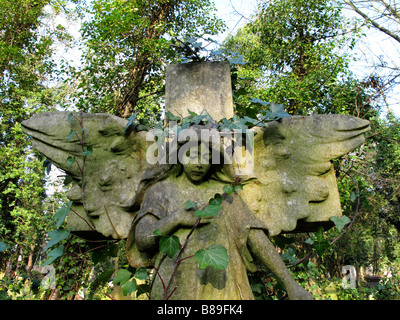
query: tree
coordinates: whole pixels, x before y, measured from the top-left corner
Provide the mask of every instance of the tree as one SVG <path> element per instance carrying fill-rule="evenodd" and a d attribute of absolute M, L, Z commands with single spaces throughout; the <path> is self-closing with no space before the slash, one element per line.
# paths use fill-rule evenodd
<path fill-rule="evenodd" d="M 362 25 L 369 29 L 374 30 L 384 36 L 381 40 L 386 49 L 378 53 L 375 48 L 364 48 L 365 54 L 372 61 L 367 61 L 368 66 L 368 70 L 374 70 L 374 76 L 376 85 L 375 92 L 381 97 L 382 101 L 387 107 L 389 112 L 392 112 L 391 100 L 397 99 L 396 94 L 400 76 L 398 59 L 399 55 L 398 46 L 400 42 L 399 28 L 400 24 L 400 12 L 396 1 L 379 0 L 359 1 L 342 0 L 343 5 L 356 13 L 356 16 L 360 17 Z M 386 47 L 388 43 L 391 43 L 390 47 Z"/>
<path fill-rule="evenodd" d="M 159 103 L 154 103 L 154 98 L 163 94 L 163 81 L 165 66 L 169 63 L 174 61 L 174 38 L 207 34 L 214 34 L 221 30 L 223 23 L 212 14 L 213 7 L 210 1 L 206 0 L 152 1 L 128 1 L 116 0 L 110 1 L 98 0 L 93 2 L 91 19 L 83 25 L 84 49 L 83 66 L 80 70 L 76 70 L 76 80 L 78 84 L 78 93 L 77 104 L 78 108 L 95 112 L 108 112 L 124 117 L 128 117 L 134 112 L 141 118 L 150 116 L 157 117 L 160 108 Z"/>
<path fill-rule="evenodd" d="M 323 238 L 334 239 L 341 233 L 335 228 L 306 240 L 306 236 L 293 235 L 291 240 L 287 240 L 283 255 L 292 265 L 296 260 L 305 262 L 294 269 L 299 276 L 303 271 L 310 272 L 305 266 L 310 259 L 310 244 L 318 240 L 317 244 L 326 246 L 313 259 L 328 278 L 339 277 L 343 265 L 352 264 L 358 267 L 366 267 L 372 263 L 379 268 L 379 264 L 392 265 L 398 261 L 399 247 L 394 245 L 398 239 L 398 202 L 399 188 L 397 176 L 398 168 L 398 120 L 389 113 L 387 118 L 383 117 L 378 100 L 385 85 L 379 74 L 371 74 L 361 81 L 350 70 L 351 52 L 359 36 L 357 29 L 342 16 L 342 7 L 333 2 L 316 0 L 306 1 L 276 0 L 262 2 L 258 13 L 252 22 L 247 24 L 225 42 L 225 50 L 235 51 L 244 56 L 244 60 L 250 62 L 239 67 L 235 81 L 236 109 L 243 114 L 256 114 L 263 109 L 262 100 L 282 103 L 291 114 L 333 113 L 346 113 L 370 120 L 372 129 L 364 146 L 351 154 L 335 161 L 343 214 L 356 220 L 349 230 L 329 247 L 330 242 Z M 275 243 L 282 243 L 282 238 Z"/>
<path fill-rule="evenodd" d="M 349 6 L 369 24 L 393 39 L 400 44 L 400 37 L 398 34 L 398 25 L 400 22 L 400 12 L 397 6 L 396 2 L 384 0 L 356 1 L 344 0 L 342 1 Z"/>
<path fill-rule="evenodd" d="M 34 113 L 52 110 L 55 103 L 56 90 L 48 85 L 49 80 L 53 79 L 54 62 L 52 58 L 53 50 L 52 46 L 58 33 L 61 37 L 60 29 L 51 29 L 46 26 L 47 16 L 45 8 L 49 8 L 50 1 L 44 0 L 20 0 L 16 1 L 0 0 L 0 9 L 0 137 L 0 241 L 8 245 L 8 249 L 1 258 L 3 264 L 6 258 L 10 258 L 10 268 L 15 271 L 18 266 L 18 255 L 22 258 L 21 264 L 27 267 L 28 275 L 33 265 L 34 258 L 44 240 L 50 212 L 46 217 L 43 202 L 45 198 L 43 156 L 34 152 L 30 145 L 30 141 L 22 132 L 20 123 L 24 120 L 30 118 Z M 54 5 L 52 9 L 60 9 Z"/>
<path fill-rule="evenodd" d="M 349 57 L 342 48 L 347 47 L 352 48 L 356 38 L 355 32 L 341 14 L 341 9 L 330 2 L 318 0 L 306 1 L 281 0 L 260 2 L 259 12 L 253 22 L 246 24 L 238 33 L 227 40 L 225 46 L 230 50 L 237 51 L 244 56 L 244 60 L 250 62 L 239 69 L 239 77 L 245 78 L 237 84 L 243 88 L 242 93 L 247 91 L 261 99 L 284 104 L 290 114 L 300 114 L 338 112 L 352 113 L 357 102 L 353 100 L 343 100 L 343 89 L 349 94 L 354 90 L 354 79 L 348 68 Z M 250 79 L 254 79 L 258 82 L 252 87 Z"/>

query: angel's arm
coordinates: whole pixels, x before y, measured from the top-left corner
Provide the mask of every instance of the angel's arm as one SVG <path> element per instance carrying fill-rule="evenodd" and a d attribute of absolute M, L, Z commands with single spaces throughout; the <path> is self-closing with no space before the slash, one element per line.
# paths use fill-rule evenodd
<path fill-rule="evenodd" d="M 135 240 L 138 250 L 144 252 L 156 248 L 158 241 L 156 236 L 154 236 L 154 231 L 158 229 L 162 235 L 168 235 L 172 234 L 181 227 L 184 228 L 188 228 L 193 227 L 196 222 L 196 218 L 193 213 L 193 211 L 188 211 L 183 209 L 174 212 L 161 219 L 156 218 L 153 214 L 146 214 L 138 223 L 135 230 Z M 203 219 L 202 223 L 207 223 L 208 219 Z"/>
<path fill-rule="evenodd" d="M 282 282 L 288 293 L 289 299 L 294 300 L 308 300 L 313 299 L 312 295 L 300 286 L 294 279 L 287 268 L 276 249 L 262 229 L 251 229 L 249 234 L 248 243 L 251 253 L 262 263 L 273 272 L 278 279 Z"/>

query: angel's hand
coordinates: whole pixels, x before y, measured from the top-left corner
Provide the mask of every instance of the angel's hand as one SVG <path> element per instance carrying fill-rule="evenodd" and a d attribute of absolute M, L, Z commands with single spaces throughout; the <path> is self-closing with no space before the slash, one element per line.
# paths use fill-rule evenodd
<path fill-rule="evenodd" d="M 182 227 L 192 227 L 196 224 L 200 224 L 198 225 L 210 223 L 212 221 L 213 217 L 207 217 L 199 219 L 200 218 L 196 217 L 193 210 L 179 210 L 173 213 L 174 219 L 179 226 Z"/>

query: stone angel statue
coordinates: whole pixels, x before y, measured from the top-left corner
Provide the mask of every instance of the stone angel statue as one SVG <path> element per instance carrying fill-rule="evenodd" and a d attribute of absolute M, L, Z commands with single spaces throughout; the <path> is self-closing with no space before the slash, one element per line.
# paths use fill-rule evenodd
<path fill-rule="evenodd" d="M 183 143 L 174 148 L 169 141 L 162 147 L 149 137 L 149 133 L 128 125 L 128 120 L 105 114 L 51 112 L 38 114 L 23 123 L 24 131 L 33 138 L 33 146 L 72 178 L 73 182 L 67 196 L 74 203 L 67 222 L 69 230 L 88 238 L 98 234 L 109 237 L 126 239 L 128 260 L 133 267 L 158 268 L 152 279 L 151 299 L 165 299 L 165 290 L 162 278 L 167 278 L 176 266 L 176 257 L 169 258 L 159 251 L 156 230 L 163 235 L 175 235 L 183 242 L 188 239 L 184 254 L 188 258 L 200 249 L 205 249 L 214 244 L 221 244 L 228 252 L 229 262 L 226 269 L 200 268 L 194 259 L 184 259 L 174 272 L 172 287 L 176 289 L 169 299 L 254 299 L 247 274 L 256 271 L 259 264 L 268 267 L 283 283 L 290 299 L 312 299 L 311 295 L 295 282 L 269 238 L 283 233 L 313 231 L 320 227 L 331 228 L 330 217 L 341 216 L 340 202 L 332 160 L 350 152 L 361 145 L 369 125 L 368 121 L 345 115 L 293 116 L 265 123 L 265 126 L 251 129 L 254 136 L 252 155 L 253 170 L 239 176 L 237 170 L 238 162 L 211 161 L 202 150 L 213 150 L 221 159 L 224 152 L 223 143 L 216 148 L 197 133 L 212 128 L 198 125 L 195 143 L 185 149 Z M 217 120 L 233 113 L 228 66 L 224 63 L 201 63 L 170 66 L 167 75 L 167 109 L 181 116 L 186 110 L 178 104 L 183 101 L 190 106 L 192 99 L 195 112 L 219 110 L 211 116 Z M 225 184 L 235 182 L 239 177 L 243 191 L 223 195 L 222 209 L 217 215 L 196 220 L 192 210 L 185 209 L 185 201 L 190 200 L 202 206 L 217 193 L 221 194 Z M 158 153 L 175 151 L 192 160 L 173 163 L 156 163 L 149 161 L 149 152 L 156 144 Z M 215 106 L 216 96 L 219 105 Z"/>

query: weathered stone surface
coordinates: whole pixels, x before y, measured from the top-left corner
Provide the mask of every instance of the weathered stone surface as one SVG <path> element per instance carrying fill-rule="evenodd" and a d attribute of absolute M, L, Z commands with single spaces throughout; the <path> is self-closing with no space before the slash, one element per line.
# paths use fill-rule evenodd
<path fill-rule="evenodd" d="M 128 121 L 108 114 L 82 114 L 85 147 L 92 146 L 93 154 L 87 157 L 84 169 L 84 182 L 85 186 L 84 195 L 86 209 L 89 213 L 97 231 L 105 236 L 127 238 L 133 216 L 131 209 L 134 205 L 135 199 L 135 193 L 142 178 L 141 175 L 148 166 L 145 157 L 146 143 L 145 132 L 132 132 L 128 135 L 124 135 L 123 131 Z M 24 131 L 33 137 L 33 146 L 51 160 L 54 165 L 63 170 L 74 179 L 67 194 L 68 198 L 74 202 L 72 208 L 79 216 L 72 211 L 68 217 L 68 228 L 72 231 L 78 232 L 91 231 L 89 226 L 90 220 L 87 216 L 83 207 L 82 196 L 82 176 L 79 168 L 83 168 L 82 161 L 82 147 L 78 139 L 81 135 L 80 116 L 79 112 L 74 114 L 75 118 L 69 123 L 68 118 L 69 112 L 50 112 L 39 114 L 23 122 Z M 68 157 L 75 157 L 75 162 L 70 166 L 66 165 Z M 71 130 L 76 130 L 76 135 L 69 140 L 66 139 Z"/>
<path fill-rule="evenodd" d="M 167 66 L 166 81 L 166 89 L 165 104 L 166 110 L 183 117 L 189 116 L 188 109 L 200 115 L 205 109 L 214 120 L 218 121 L 224 118 L 230 119 L 234 116 L 233 105 L 232 91 L 229 62 L 204 62 L 202 63 L 175 64 Z"/>
<path fill-rule="evenodd" d="M 309 295 L 294 281 L 268 237 L 287 232 L 313 231 L 320 226 L 329 227 L 329 217 L 342 215 L 334 168 L 330 161 L 351 151 L 364 143 L 363 133 L 369 128 L 367 121 L 344 115 L 316 115 L 309 117 L 290 117 L 267 123 L 264 128 L 255 128 L 254 153 L 254 172 L 241 176 L 244 189 L 232 195 L 224 195 L 221 212 L 213 218 L 205 218 L 191 236 L 185 251 L 186 257 L 213 244 L 224 245 L 230 260 L 227 269 L 218 270 L 209 267 L 201 270 L 194 259 L 186 259 L 179 265 L 171 286 L 179 288 L 171 298 L 176 299 L 253 299 L 246 272 L 256 271 L 255 260 L 265 265 L 282 281 L 291 299 L 310 299 Z M 88 225 L 88 220 L 93 220 L 96 231 L 106 236 L 127 238 L 127 258 L 133 267 L 150 267 L 149 257 L 158 267 L 158 271 L 166 280 L 174 267 L 175 261 L 160 253 L 154 230 L 163 230 L 162 234 L 175 235 L 184 243 L 196 219 L 192 211 L 183 209 L 187 200 L 195 201 L 201 209 L 217 193 L 222 193 L 223 185 L 236 181 L 235 164 L 149 164 L 145 153 L 154 142 L 146 140 L 146 132 L 139 132 L 131 128 L 124 133 L 128 120 L 105 114 L 75 114 L 71 122 L 66 112 L 41 113 L 22 124 L 25 132 L 33 137 L 33 146 L 44 154 L 58 167 L 74 178 L 68 196 L 73 202 L 73 212 L 68 217 L 68 228 L 75 232 L 86 232 L 92 230 Z M 166 110 L 185 118 L 188 109 L 199 114 L 205 109 L 215 120 L 233 117 L 233 111 L 229 67 L 226 63 L 170 65 L 167 75 Z M 155 274 L 151 295 L 153 299 L 162 298 L 164 293 L 161 281 Z M 93 151 L 83 166 L 82 145 L 78 138 L 83 133 L 84 149 L 91 145 Z M 75 157 L 75 163 L 68 165 L 68 157 Z M 66 139 L 72 129 L 78 135 Z M 86 216 L 84 206 L 90 217 Z"/>
<path fill-rule="evenodd" d="M 179 289 L 170 298 L 174 300 L 189 299 L 225 299 L 245 300 L 254 299 L 247 276 L 247 270 L 256 271 L 255 266 L 248 260 L 249 256 L 246 245 L 248 233 L 251 228 L 260 228 L 265 227 L 262 221 L 257 220 L 239 196 L 235 195 L 227 197 L 223 203 L 223 210 L 209 223 L 202 223 L 191 236 L 184 256 L 194 255 L 198 249 L 206 249 L 214 244 L 222 245 L 227 249 L 230 262 L 227 269 L 217 270 L 210 267 L 200 269 L 195 259 L 187 259 L 180 264 L 179 270 L 174 277 L 171 289 L 178 285 Z M 163 220 L 167 221 L 177 210 L 181 210 L 183 214 L 192 215 L 194 211 L 187 211 L 183 209 L 186 201 L 190 199 L 198 203 L 199 209 L 207 204 L 207 199 L 214 197 L 215 193 L 222 193 L 223 183 L 213 180 L 209 180 L 197 185 L 193 184 L 184 172 L 176 178 L 173 174 L 167 179 L 152 186 L 147 192 L 141 209 L 132 228 L 133 232 L 140 227 L 139 223 L 145 217 L 150 215 L 157 218 L 159 222 Z M 166 283 L 167 282 L 174 266 L 176 257 L 171 259 L 156 251 L 154 256 L 138 250 L 136 246 L 137 235 L 133 234 L 128 240 L 127 249 L 127 256 L 131 265 L 135 267 L 150 266 L 149 258 L 157 265 L 159 265 L 158 271 Z M 163 287 L 159 277 L 155 277 L 152 293 L 152 299 L 163 299 Z M 172 234 L 178 237 L 182 245 L 191 229 L 192 228 L 181 226 Z M 175 223 L 179 224 L 179 218 L 174 218 Z"/>
<path fill-rule="evenodd" d="M 311 117 L 290 117 L 268 123 L 265 128 L 257 128 L 255 144 L 255 169 L 254 175 L 257 179 L 245 187 L 244 197 L 250 197 L 247 202 L 259 218 L 267 223 L 269 230 L 269 234 L 273 236 L 283 232 L 316 230 L 320 226 L 329 226 L 329 218 L 342 215 L 335 174 L 331 160 L 347 153 L 361 145 L 364 140 L 363 134 L 369 127 L 368 121 L 345 115 L 316 115 Z"/>

